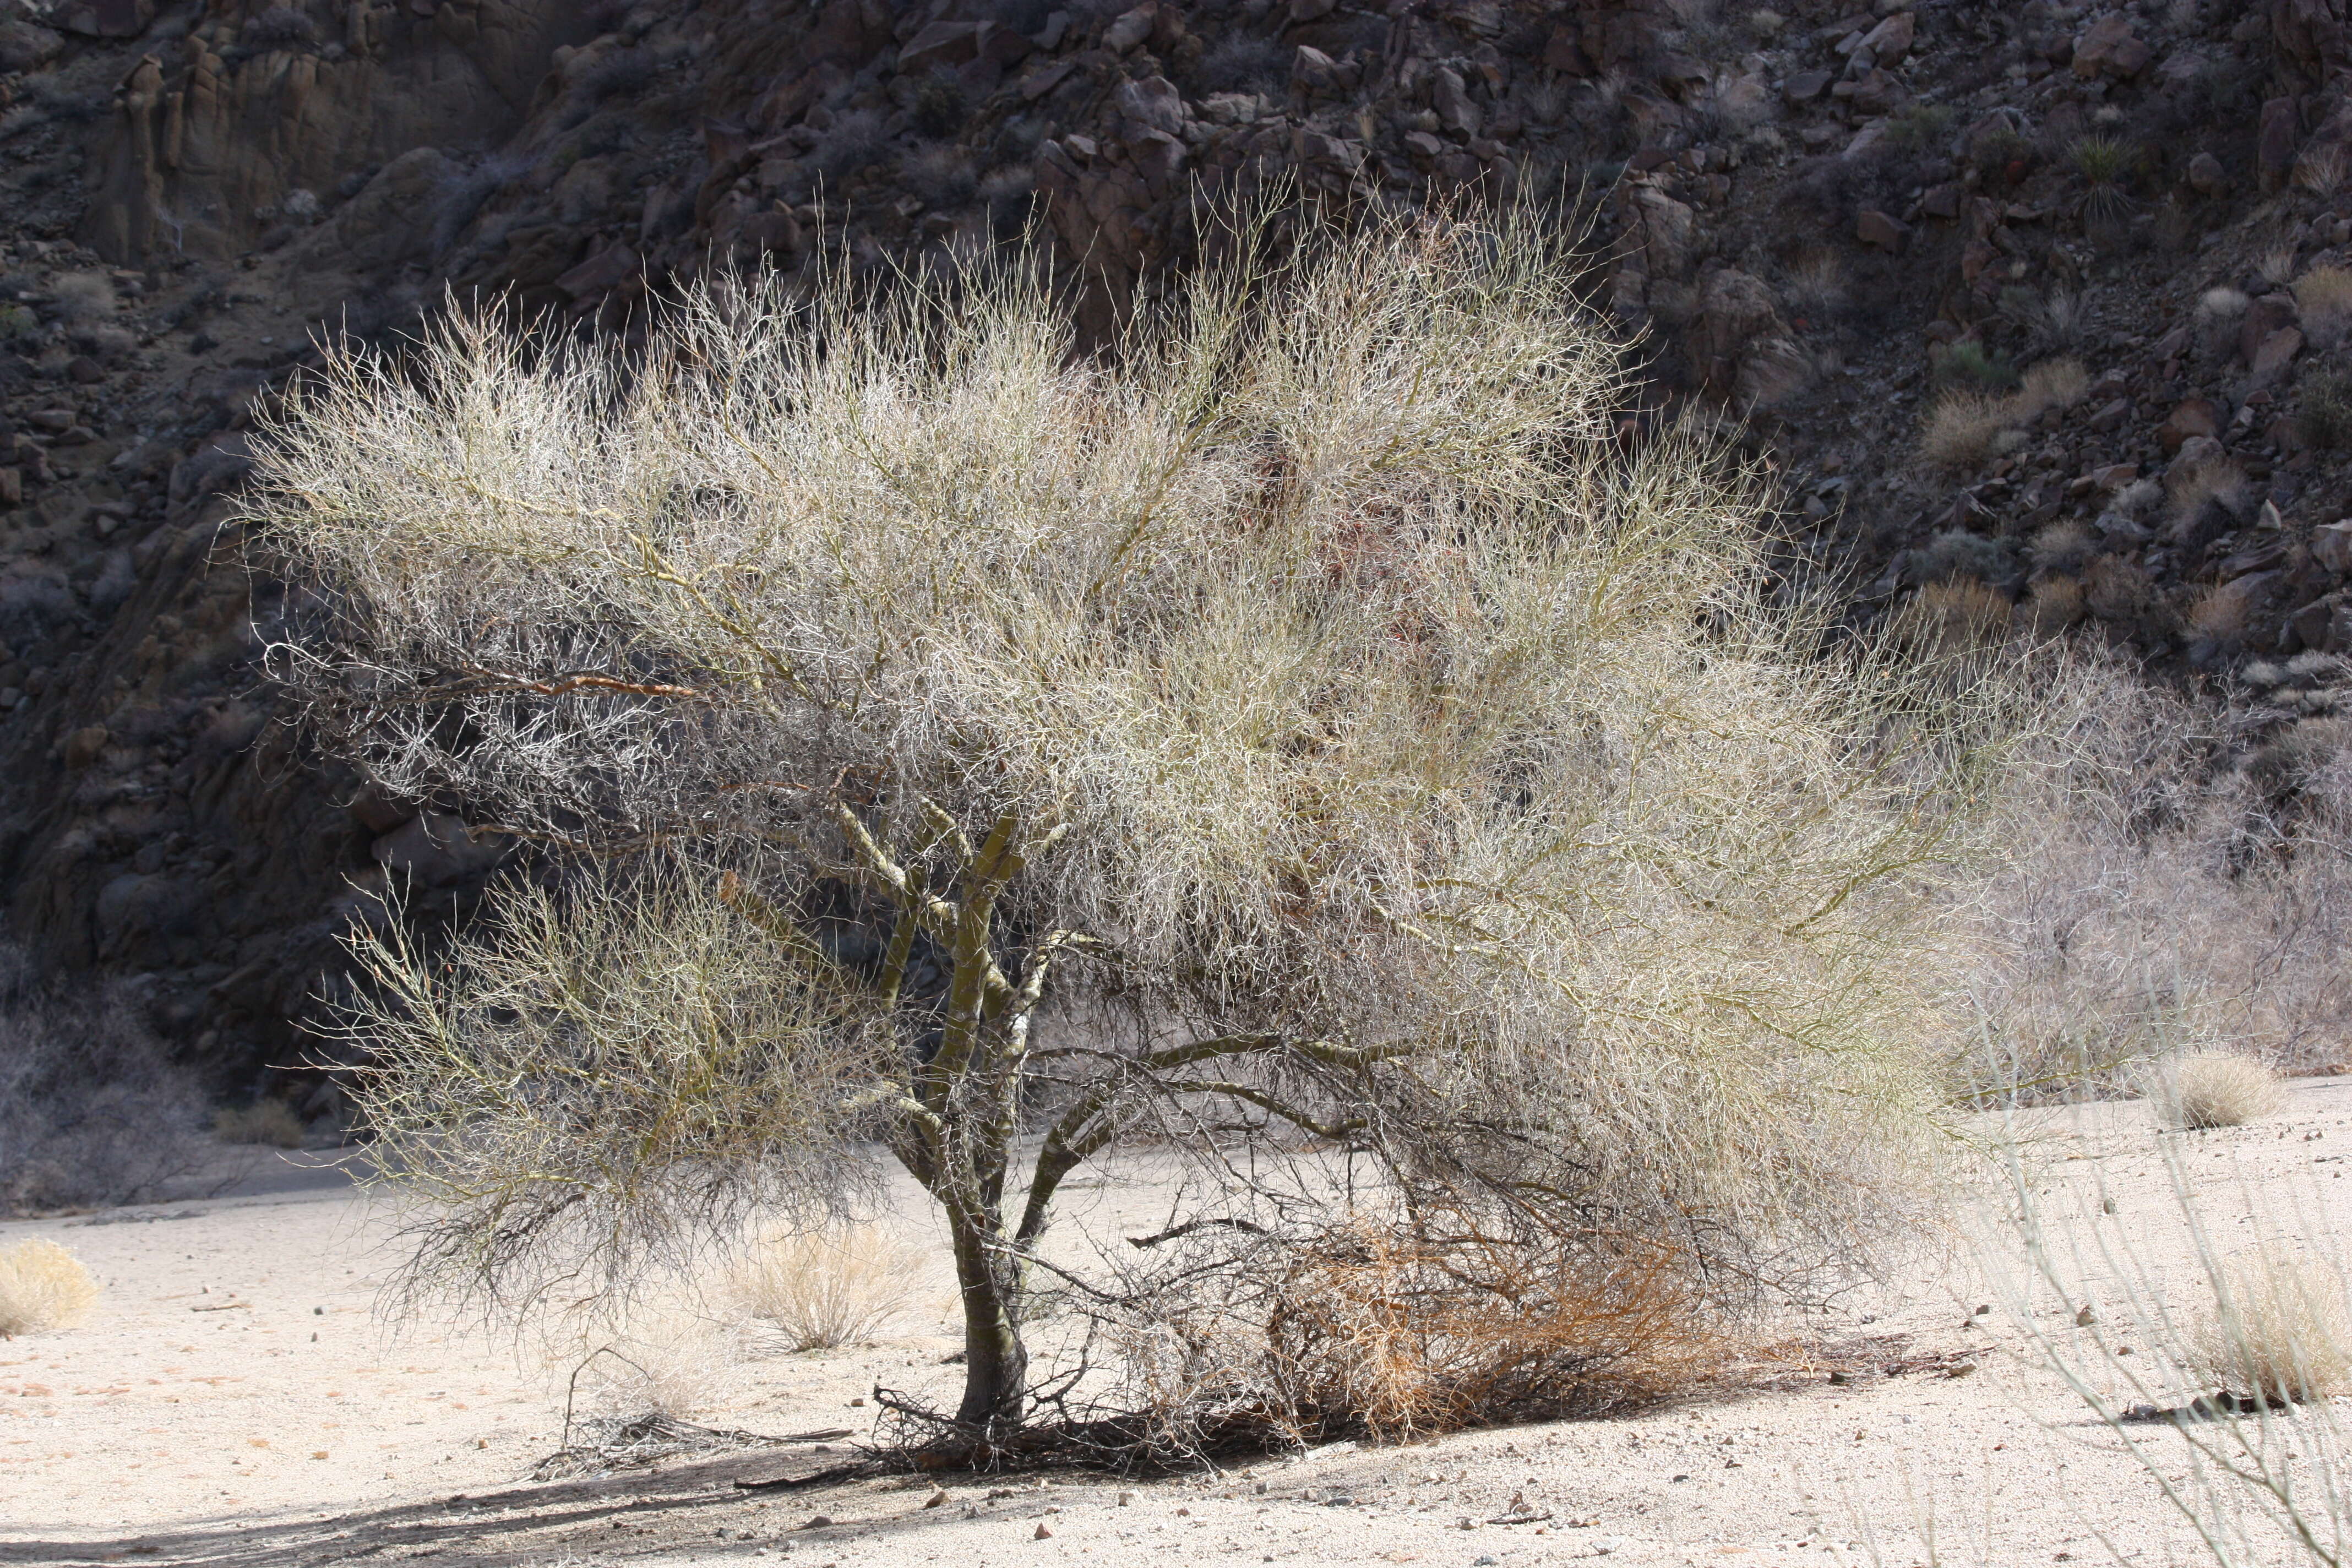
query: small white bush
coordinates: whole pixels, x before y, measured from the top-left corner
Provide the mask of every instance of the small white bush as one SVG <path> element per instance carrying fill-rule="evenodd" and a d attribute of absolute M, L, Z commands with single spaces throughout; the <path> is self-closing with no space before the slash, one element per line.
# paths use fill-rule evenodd
<path fill-rule="evenodd" d="M 2279 1247 L 2269 1247 L 2231 1267 L 2221 1276 L 2218 1304 L 2200 1325 L 2189 1348 L 2189 1369 L 2213 1386 L 2268 1400 L 2310 1401 L 2352 1388 L 2352 1313 L 2348 1313 L 2343 1284 L 2333 1270 L 2314 1260 L 2299 1258 Z"/>
<path fill-rule="evenodd" d="M 84 1319 L 99 1295 L 99 1287 L 80 1262 L 63 1247 L 45 1238 L 32 1238 L 0 1251 L 0 1338 L 74 1326 Z"/>
<path fill-rule="evenodd" d="M 2159 1070 L 2153 1097 L 2159 1115 L 2166 1125 L 2181 1130 L 2203 1130 L 2240 1125 L 2278 1110 L 2284 1094 L 2276 1076 L 2262 1064 L 2243 1057 L 2220 1053 L 2189 1055 Z"/>
<path fill-rule="evenodd" d="M 748 1315 L 776 1326 L 796 1352 L 867 1342 L 914 1302 L 923 1254 L 876 1226 L 865 1225 L 836 1233 L 782 1237 L 760 1243 L 739 1270 L 734 1280 L 736 1297 Z"/>

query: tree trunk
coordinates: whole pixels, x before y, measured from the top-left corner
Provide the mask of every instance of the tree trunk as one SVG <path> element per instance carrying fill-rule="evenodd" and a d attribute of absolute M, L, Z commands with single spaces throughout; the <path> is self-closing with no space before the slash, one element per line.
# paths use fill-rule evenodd
<path fill-rule="evenodd" d="M 950 1214 L 965 1324 L 966 1382 L 958 1421 L 967 1428 L 993 1436 L 1019 1419 L 1026 1375 L 1026 1352 L 1021 1335 L 1018 1267 L 988 1242 L 996 1238 L 982 1223 Z"/>

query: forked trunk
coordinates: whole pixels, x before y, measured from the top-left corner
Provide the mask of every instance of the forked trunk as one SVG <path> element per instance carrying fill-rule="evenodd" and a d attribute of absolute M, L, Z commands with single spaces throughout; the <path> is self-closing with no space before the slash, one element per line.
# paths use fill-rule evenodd
<path fill-rule="evenodd" d="M 957 1420 L 970 1431 L 993 1436 L 1018 1423 L 1026 1380 L 1026 1352 L 1021 1336 L 1018 1268 L 991 1241 L 980 1225 L 950 1215 L 965 1323 L 966 1382 Z"/>

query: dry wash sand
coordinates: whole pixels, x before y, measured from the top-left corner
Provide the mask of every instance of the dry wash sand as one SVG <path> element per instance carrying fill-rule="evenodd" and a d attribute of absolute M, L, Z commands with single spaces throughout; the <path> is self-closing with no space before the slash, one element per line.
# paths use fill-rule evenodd
<path fill-rule="evenodd" d="M 1381 1449 L 1340 1447 L 1204 1478 L 1141 1483 L 1086 1477 L 951 1479 L 944 1504 L 927 1508 L 930 1481 L 867 1480 L 788 1493 L 740 1491 L 736 1479 L 807 1474 L 845 1456 L 801 1445 L 540 1484 L 529 1473 L 558 1444 L 565 1370 L 497 1337 L 441 1323 L 394 1331 L 373 1313 L 388 1258 L 380 1217 L 317 1157 L 275 1157 L 227 1195 L 131 1211 L 0 1225 L 0 1244 L 47 1235 L 79 1254 L 106 1289 L 86 1328 L 0 1342 L 0 1563 L 318 1564 L 428 1559 L 446 1564 L 720 1563 L 904 1564 L 1545 1563 L 1602 1558 L 1627 1564 L 2022 1563 L 2109 1560 L 2101 1538 L 2144 1568 L 2209 1561 L 2142 1468 L 2056 1380 L 2019 1357 L 2021 1311 L 2071 1332 L 2074 1303 L 2037 1297 L 1965 1247 L 1907 1289 L 1850 1301 L 1813 1327 L 1849 1376 L 1832 1384 L 1828 1358 L 1747 1391 L 1600 1422 L 1525 1426 Z M 2039 1155 L 2049 1209 L 2066 1225 L 2111 1227 L 2183 1303 L 2198 1288 L 2158 1136 L 2141 1108 L 2117 1105 L 2049 1122 Z M 873 1383 L 950 1394 L 943 1279 L 890 1343 L 827 1354 L 753 1353 L 709 1393 L 700 1421 L 775 1434 L 869 1425 Z M 2294 1230 L 2332 1235 L 2347 1201 L 2337 1162 L 2352 1152 L 2352 1083 L 2297 1083 L 2285 1110 L 2255 1126 L 2195 1137 L 2182 1165 L 2229 1215 L 2290 1216 Z M 1128 1223 L 1148 1197 L 1098 1187 L 1093 1224 Z M 2178 1434 L 2144 1428 L 2160 1459 Z"/>

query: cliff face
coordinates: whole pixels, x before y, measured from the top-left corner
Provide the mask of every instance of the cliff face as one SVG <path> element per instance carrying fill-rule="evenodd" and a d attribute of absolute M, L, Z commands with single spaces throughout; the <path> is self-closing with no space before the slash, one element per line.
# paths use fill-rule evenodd
<path fill-rule="evenodd" d="M 800 270 L 989 243 L 1041 218 L 1094 331 L 1194 250 L 1198 204 L 1288 181 L 1335 206 L 1455 195 L 1555 202 L 1593 224 L 1595 301 L 1649 335 L 1654 405 L 1731 409 L 1789 476 L 1794 569 L 1854 574 L 1864 617 L 1920 596 L 1927 614 L 2126 640 L 2173 669 L 2267 692 L 2273 727 L 2333 711 L 2336 651 L 2352 646 L 2350 567 L 2352 385 L 2331 368 L 2352 321 L 2352 132 L 2343 0 L 2184 0 L 2119 6 L 1802 0 L 1732 15 L 1704 0 L 1261 0 L 1096 5 L 1045 0 L 711 0 L 628 7 L 524 0 L 267 5 L 252 0 L 13 0 L 0 47 L 0 869 L 14 930 L 55 970 L 128 978 L 190 1056 L 242 1082 L 299 1048 L 293 1026 L 332 968 L 331 932 L 366 890 L 403 876 L 429 910 L 459 909 L 496 857 L 464 838 L 453 803 L 389 802 L 310 765 L 278 729 L 254 663 L 280 590 L 248 563 L 231 518 L 247 420 L 327 332 L 397 333 L 452 289 L 501 290 L 584 331 L 629 332 L 652 291 L 714 265 Z M 1953 391 L 1974 395 L 1923 441 L 1923 415 Z M 2013 371 L 2060 358 L 2081 367 L 2014 384 Z"/>

